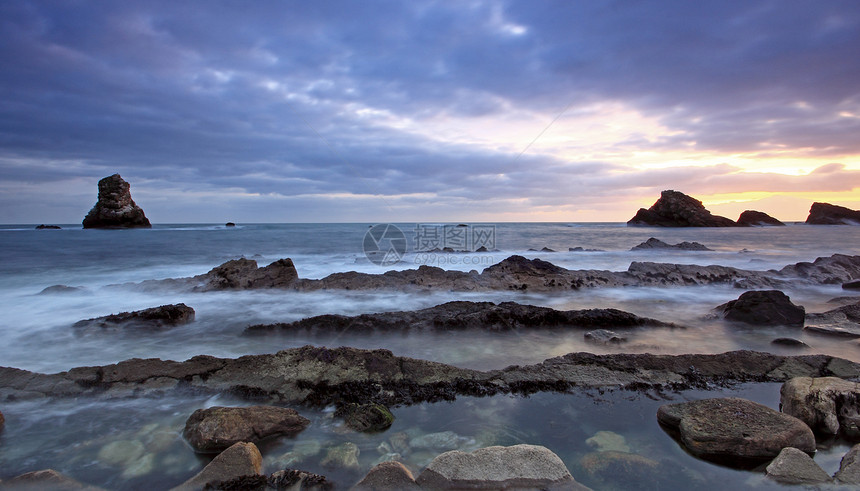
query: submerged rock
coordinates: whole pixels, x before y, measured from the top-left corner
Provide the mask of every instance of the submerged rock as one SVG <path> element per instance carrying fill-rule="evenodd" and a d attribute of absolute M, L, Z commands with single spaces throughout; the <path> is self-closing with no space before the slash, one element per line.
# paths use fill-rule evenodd
<path fill-rule="evenodd" d="M 578 464 L 589 477 L 609 489 L 663 489 L 669 487 L 662 483 L 667 477 L 667 470 L 659 462 L 644 456 L 624 451 L 609 450 L 589 453 L 583 456 Z"/>
<path fill-rule="evenodd" d="M 333 416 L 343 418 L 348 427 L 357 431 L 364 432 L 374 432 L 383 431 L 389 428 L 392 424 L 395 418 L 388 408 L 380 404 L 376 403 L 360 404 L 349 403 L 339 407 L 335 412 Z"/>
<path fill-rule="evenodd" d="M 590 447 L 596 449 L 597 452 L 605 452 L 609 451 L 624 452 L 630 452 L 630 448 L 626 441 L 625 437 L 614 432 L 608 431 L 598 431 L 591 437 L 587 439 L 585 443 Z"/>
<path fill-rule="evenodd" d="M 98 201 L 83 220 L 83 228 L 150 228 L 151 224 L 140 207 L 131 199 L 130 186 L 118 173 L 113 175 L 102 179 L 98 183 Z"/>
<path fill-rule="evenodd" d="M 733 220 L 723 217 L 713 215 L 703 206 L 702 202 L 680 192 L 672 190 L 666 190 L 661 193 L 661 197 L 648 209 L 641 208 L 632 219 L 627 222 L 627 226 L 653 226 L 676 227 L 729 227 L 737 225 Z"/>
<path fill-rule="evenodd" d="M 791 447 L 786 447 L 779 454 L 766 468 L 766 475 L 770 478 L 784 484 L 819 484 L 829 482 L 831 478 L 808 454 L 798 449 Z"/>
<path fill-rule="evenodd" d="M 569 489 L 589 489 L 576 482 L 559 457 L 547 448 L 538 446 L 521 444 L 509 447 L 498 446 L 482 448 L 470 453 L 455 451 L 447 452 L 436 457 L 419 476 L 416 481 L 422 489 Z"/>
<path fill-rule="evenodd" d="M 195 321 L 195 310 L 183 303 L 178 304 L 164 305 L 137 311 L 127 312 L 83 320 L 76 322 L 72 327 L 79 328 L 95 327 L 102 328 L 117 328 L 164 329 L 186 324 Z"/>
<path fill-rule="evenodd" d="M 687 450 L 698 457 L 732 466 L 746 466 L 773 459 L 786 447 L 794 447 L 808 453 L 814 453 L 816 449 L 814 434 L 804 422 L 788 414 L 780 413 L 760 404 L 740 398 L 729 397 L 702 400 L 660 406 L 657 415 L 658 421 L 675 434 Z"/>
<path fill-rule="evenodd" d="M 536 328 L 584 328 L 605 327 L 622 328 L 646 326 L 661 327 L 676 327 L 671 324 L 652 319 L 639 317 L 633 314 L 614 309 L 594 309 L 563 311 L 511 302 L 496 304 L 488 302 L 452 301 L 437 306 L 415 311 L 391 312 L 346 316 L 329 314 L 307 318 L 295 322 L 249 326 L 246 330 L 247 334 L 278 332 L 310 331 L 316 333 L 332 331 L 342 332 L 401 331 L 412 329 L 447 331 L 451 330 L 474 329 L 497 331 Z"/>
<path fill-rule="evenodd" d="M 239 442 L 231 446 L 218 455 L 202 470 L 196 475 L 171 491 L 189 491 L 201 489 L 209 483 L 213 483 L 230 480 L 244 476 L 260 475 L 262 471 L 262 457 L 258 449 L 253 443 Z"/>
<path fill-rule="evenodd" d="M 738 219 L 737 224 L 739 226 L 743 226 L 747 227 L 752 226 L 785 226 L 785 223 L 778 220 L 765 213 L 752 210 L 747 210 L 742 212 Z"/>
<path fill-rule="evenodd" d="M 727 320 L 755 325 L 772 326 L 776 325 L 797 326 L 803 327 L 805 316 L 805 309 L 792 303 L 789 297 L 782 292 L 777 290 L 753 291 L 745 292 L 737 299 L 717 307 L 713 310 Z"/>
<path fill-rule="evenodd" d="M 217 406 L 206 409 L 198 409 L 187 419 L 183 435 L 197 452 L 216 452 L 229 447 L 238 442 L 258 442 L 271 436 L 294 435 L 302 431 L 310 424 L 309 420 L 301 416 L 293 409 L 270 406 L 230 407 Z"/>
<path fill-rule="evenodd" d="M 351 442 L 346 442 L 328 449 L 326 455 L 321 462 L 321 466 L 336 469 L 358 469 L 360 466 L 358 458 L 360 454 L 360 450 L 356 444 Z"/>
<path fill-rule="evenodd" d="M 808 218 L 805 223 L 809 224 L 824 225 L 841 225 L 860 224 L 860 211 L 852 210 L 848 208 L 827 203 L 815 202 L 811 206 Z"/>
<path fill-rule="evenodd" d="M 429 449 L 437 451 L 444 451 L 457 449 L 466 444 L 474 443 L 474 440 L 459 435 L 452 431 L 442 431 L 423 435 L 412 438 L 409 442 L 410 449 Z"/>
<path fill-rule="evenodd" d="M 599 329 L 584 333 L 584 339 L 591 342 L 599 344 L 619 344 L 627 341 L 627 338 L 609 330 L 603 329 Z"/>
<path fill-rule="evenodd" d="M 840 468 L 834 476 L 836 482 L 844 484 L 856 484 L 860 485 L 860 444 L 856 444 L 842 457 L 840 464 Z"/>
<path fill-rule="evenodd" d="M 350 491 L 388 491 L 417 490 L 421 489 L 416 483 L 412 473 L 404 465 L 399 462 L 388 461 L 379 464 L 373 467 L 364 478 L 353 487 Z"/>
<path fill-rule="evenodd" d="M 697 242 L 683 242 L 676 244 L 669 244 L 653 237 L 640 244 L 631 248 L 631 251 L 641 250 L 662 249 L 673 249 L 691 251 L 712 251 L 709 248 Z"/>
<path fill-rule="evenodd" d="M 784 383 L 780 391 L 780 408 L 784 413 L 798 418 L 819 434 L 831 436 L 839 434 L 854 439 L 860 438 L 860 383 L 851 382 L 835 377 L 795 377 Z"/>
<path fill-rule="evenodd" d="M 63 491 L 98 491 L 102 489 L 92 486 L 86 485 L 76 480 L 62 474 L 52 469 L 45 469 L 26 473 L 0 483 L 0 488 L 5 489 L 19 491 L 40 491 L 44 490 Z"/>
<path fill-rule="evenodd" d="M 821 313 L 808 314 L 806 317 L 806 330 L 814 333 L 845 337 L 850 338 L 860 338 L 860 302 L 840 307 Z"/>

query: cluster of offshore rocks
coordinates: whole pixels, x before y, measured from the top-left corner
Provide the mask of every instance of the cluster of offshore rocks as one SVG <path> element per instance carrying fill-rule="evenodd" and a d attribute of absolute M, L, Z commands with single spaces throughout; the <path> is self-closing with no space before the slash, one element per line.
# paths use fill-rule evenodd
<path fill-rule="evenodd" d="M 786 224 L 762 212 L 751 210 L 744 211 L 736 221 L 720 216 L 714 215 L 703 206 L 702 202 L 681 192 L 670 190 L 661 192 L 661 197 L 648 209 L 642 208 L 627 222 L 628 226 L 696 227 L 781 226 Z M 806 223 L 820 225 L 860 224 L 860 212 L 832 204 L 815 202 L 811 207 Z"/>

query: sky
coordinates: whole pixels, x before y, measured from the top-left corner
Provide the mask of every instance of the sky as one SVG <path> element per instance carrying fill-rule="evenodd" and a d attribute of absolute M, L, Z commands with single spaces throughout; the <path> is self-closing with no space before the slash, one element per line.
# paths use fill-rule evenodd
<path fill-rule="evenodd" d="M 153 223 L 497 221 L 625 221 L 655 201 L 663 189 L 674 189 L 701 199 L 711 211 L 735 219 L 744 209 L 757 209 L 784 220 L 804 220 L 813 200 L 860 208 L 860 1 L 815 2 L 790 0 L 652 1 L 274 1 L 145 1 L 17 0 L 0 3 L 0 223 L 78 223 L 95 203 L 98 179 L 119 172 L 131 185 L 132 195 Z"/>

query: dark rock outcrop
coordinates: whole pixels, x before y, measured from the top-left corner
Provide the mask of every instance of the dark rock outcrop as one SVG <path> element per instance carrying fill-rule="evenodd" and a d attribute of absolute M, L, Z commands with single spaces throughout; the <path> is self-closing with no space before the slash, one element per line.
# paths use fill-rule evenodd
<path fill-rule="evenodd" d="M 799 340 L 792 338 L 781 337 L 774 339 L 770 344 L 787 347 L 793 348 L 804 349 L 810 348 L 807 344 Z"/>
<path fill-rule="evenodd" d="M 785 413 L 800 419 L 818 434 L 830 436 L 839 435 L 854 439 L 860 438 L 860 383 L 851 382 L 835 377 L 795 377 L 784 383 L 780 392 L 780 409 Z"/>
<path fill-rule="evenodd" d="M 57 230 L 61 229 L 61 227 L 56 225 L 48 225 L 42 224 L 35 227 L 36 230 Z"/>
<path fill-rule="evenodd" d="M 785 224 L 777 219 L 765 213 L 752 210 L 747 210 L 742 212 L 738 219 L 737 224 L 739 226 L 749 227 L 754 226 L 785 226 Z"/>
<path fill-rule="evenodd" d="M 203 491 L 267 491 L 271 490 L 282 491 L 288 490 L 293 491 L 332 491 L 336 486 L 324 476 L 296 469 L 286 469 L 274 473 L 268 476 L 257 474 L 244 475 L 225 480 L 211 481 L 203 487 Z"/>
<path fill-rule="evenodd" d="M 697 242 L 689 242 L 685 241 L 677 244 L 669 244 L 653 237 L 640 244 L 630 249 L 633 251 L 640 250 L 663 249 L 674 249 L 690 251 L 712 251 L 709 248 Z"/>
<path fill-rule="evenodd" d="M 227 222 L 225 225 L 225 227 L 234 227 L 237 225 L 233 222 Z"/>
<path fill-rule="evenodd" d="M 770 478 L 778 482 L 785 484 L 821 484 L 831 481 L 831 477 L 806 453 L 798 449 L 791 447 L 786 447 L 779 454 L 766 468 L 766 475 Z"/>
<path fill-rule="evenodd" d="M 196 475 L 171 491 L 195 491 L 204 488 L 207 484 L 228 481 L 245 476 L 261 475 L 262 469 L 262 457 L 257 447 L 252 443 L 239 442 L 231 446 L 218 455 L 203 469 Z"/>
<path fill-rule="evenodd" d="M 860 338 L 860 302 L 859 302 L 830 310 L 823 313 L 814 313 L 806 315 L 806 331 L 821 334 L 851 338 Z"/>
<path fill-rule="evenodd" d="M 727 465 L 744 467 L 774 459 L 785 447 L 793 447 L 808 453 L 814 453 L 816 449 L 815 437 L 809 427 L 802 421 L 790 415 L 778 412 L 760 404 L 740 398 L 731 397 L 701 400 L 661 406 L 657 414 L 658 421 L 693 454 L 701 458 L 719 462 Z"/>
<path fill-rule="evenodd" d="M 395 418 L 388 408 L 383 405 L 376 403 L 361 404 L 349 403 L 336 409 L 334 416 L 344 419 L 345 424 L 351 429 L 362 432 L 377 432 L 386 430 L 391 426 Z"/>
<path fill-rule="evenodd" d="M 150 228 L 151 224 L 140 207 L 133 200 L 130 193 L 130 185 L 118 174 L 101 179 L 98 183 L 98 201 L 83 220 L 83 228 Z"/>
<path fill-rule="evenodd" d="M 79 292 L 87 290 L 82 287 L 76 287 L 64 285 L 53 285 L 48 287 L 47 287 L 40 291 L 38 295 L 47 294 L 59 294 L 72 293 Z"/>
<path fill-rule="evenodd" d="M 502 370 L 480 371 L 460 368 L 440 363 L 395 356 L 388 350 L 335 349 L 307 346 L 263 355 L 250 355 L 232 359 L 198 356 L 182 362 L 153 359 L 134 359 L 107 366 L 75 368 L 66 372 L 48 375 L 12 368 L 0 368 L 0 402 L 51 397 L 87 397 L 117 398 L 140 396 L 157 396 L 190 389 L 198 393 L 227 393 L 256 400 L 263 397 L 291 404 L 320 405 L 377 402 L 390 407 L 454 399 L 459 396 L 483 396 L 508 393 L 520 394 L 588 388 L 623 389 L 631 390 L 709 388 L 743 382 L 783 382 L 793 377 L 836 376 L 846 378 L 860 377 L 860 364 L 826 355 L 783 356 L 749 351 L 737 351 L 719 354 L 662 355 L 642 354 L 595 355 L 588 353 L 573 353 L 528 366 L 513 366 Z"/>
<path fill-rule="evenodd" d="M 365 477 L 354 486 L 350 491 L 399 491 L 418 490 L 422 489 L 416 483 L 411 471 L 399 462 L 393 461 L 381 463 L 372 468 Z"/>
<path fill-rule="evenodd" d="M 496 304 L 488 302 L 452 301 L 440 305 L 415 311 L 388 312 L 348 316 L 329 314 L 311 317 L 290 323 L 251 325 L 246 330 L 246 334 L 305 331 L 317 333 L 334 331 L 341 332 L 348 330 L 354 332 L 425 330 L 449 331 L 454 330 L 477 329 L 488 331 L 504 331 L 518 329 L 604 328 L 661 327 L 677 327 L 672 324 L 638 316 L 615 309 L 595 309 L 560 311 L 549 308 L 506 302 Z"/>
<path fill-rule="evenodd" d="M 860 444 L 856 444 L 842 457 L 840 464 L 840 468 L 834 476 L 835 482 L 842 484 L 855 484 L 860 485 Z"/>
<path fill-rule="evenodd" d="M 258 267 L 256 261 L 243 258 L 229 261 L 211 270 L 205 274 L 191 278 L 195 291 L 205 291 L 239 289 L 284 288 L 292 286 L 298 280 L 298 274 L 291 259 L 287 258 L 278 260 L 264 267 Z"/>
<path fill-rule="evenodd" d="M 165 329 L 187 324 L 195 320 L 195 310 L 183 303 L 164 305 L 142 310 L 109 315 L 75 322 L 72 327 L 79 328 L 97 327 L 102 328 L 116 328 Z"/>
<path fill-rule="evenodd" d="M 819 225 L 835 225 L 860 224 L 860 211 L 856 211 L 845 207 L 825 203 L 815 202 L 811 206 L 809 215 L 805 223 Z"/>
<path fill-rule="evenodd" d="M 849 282 L 843 283 L 842 288 L 842 289 L 849 290 L 860 290 L 860 280 L 855 280 Z"/>
<path fill-rule="evenodd" d="M 4 429 L 5 425 L 5 418 L 1 411 L 0 414 L 0 431 L 2 431 Z"/>
<path fill-rule="evenodd" d="M 310 424 L 309 420 L 301 416 L 293 409 L 270 406 L 230 407 L 221 407 L 217 406 L 205 409 L 198 409 L 187 419 L 183 435 L 196 451 L 206 453 L 221 451 L 239 442 L 249 442 L 256 443 L 273 436 L 294 435 L 302 431 Z"/>
<path fill-rule="evenodd" d="M 802 327 L 805 320 L 805 309 L 792 303 L 789 297 L 779 290 L 768 290 L 766 291 L 751 291 L 743 293 L 738 299 L 728 302 L 715 308 L 715 312 L 727 320 L 754 325 L 767 326 L 781 325 Z"/>
<path fill-rule="evenodd" d="M 508 447 L 497 446 L 482 448 L 469 453 L 458 451 L 450 451 L 437 456 L 421 473 L 415 481 L 423 489 L 551 489 L 584 490 L 588 488 L 577 483 L 560 458 L 546 447 L 522 444 Z"/>
<path fill-rule="evenodd" d="M 627 226 L 653 226 L 676 227 L 731 227 L 737 225 L 733 220 L 723 217 L 713 215 L 703 206 L 702 202 L 680 192 L 672 190 L 666 190 L 661 193 L 661 197 L 648 209 L 641 208 L 634 217 L 627 222 Z"/>

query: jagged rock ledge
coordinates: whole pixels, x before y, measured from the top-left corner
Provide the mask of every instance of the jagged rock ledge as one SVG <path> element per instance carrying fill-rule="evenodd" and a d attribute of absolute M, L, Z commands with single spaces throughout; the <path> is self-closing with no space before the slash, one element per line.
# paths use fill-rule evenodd
<path fill-rule="evenodd" d="M 762 352 L 736 351 L 719 354 L 696 354 L 678 355 L 573 353 L 528 366 L 511 366 L 502 370 L 480 371 L 460 368 L 436 362 L 394 356 L 390 351 L 306 346 L 263 355 L 251 355 L 233 359 L 199 356 L 180 362 L 155 359 L 133 359 L 107 366 L 81 367 L 57 374 L 41 374 L 13 368 L 0 368 L 0 402 L 29 399 L 92 396 L 111 398 L 158 396 L 175 391 L 190 391 L 207 394 L 230 393 L 252 400 L 265 400 L 291 404 L 318 405 L 373 402 L 393 406 L 453 399 L 459 396 L 486 396 L 505 393 L 522 394 L 580 389 L 679 390 L 731 385 L 742 382 L 783 382 L 793 377 L 833 376 L 848 379 L 860 378 L 860 364 L 826 355 L 780 356 Z"/>
<path fill-rule="evenodd" d="M 244 332 L 248 335 L 281 332 L 309 331 L 314 333 L 349 330 L 355 332 L 376 332 L 418 330 L 433 330 L 442 331 L 461 330 L 474 328 L 492 332 L 519 329 L 581 328 L 592 329 L 603 327 L 621 328 L 648 327 L 680 327 L 673 324 L 639 316 L 616 309 L 592 309 L 561 311 L 550 308 L 507 302 L 497 304 L 490 302 L 453 301 L 416 311 L 403 311 L 363 314 L 355 316 L 328 314 L 316 316 L 289 323 L 262 324 L 249 326 Z"/>
<path fill-rule="evenodd" d="M 149 280 L 134 284 L 113 285 L 147 290 L 174 289 L 180 291 L 209 291 L 237 289 L 264 289 L 277 288 L 304 291 L 333 289 L 338 290 L 387 290 L 410 291 L 442 290 L 451 291 L 555 291 L 605 287 L 655 286 L 690 286 L 714 284 L 726 284 L 745 289 L 780 288 L 801 282 L 815 284 L 841 284 L 860 278 L 860 256 L 836 254 L 829 257 L 819 257 L 813 262 L 803 262 L 786 266 L 779 270 L 757 271 L 715 265 L 707 266 L 643 262 L 632 262 L 627 271 L 616 272 L 604 270 L 569 270 L 546 261 L 514 255 L 479 272 L 475 271 L 466 272 L 425 266 L 414 269 L 373 274 L 353 272 L 335 273 L 321 279 L 301 279 L 291 259 L 281 259 L 265 267 L 258 267 L 256 261 L 248 259 L 231 260 L 201 275 L 188 278 Z"/>

